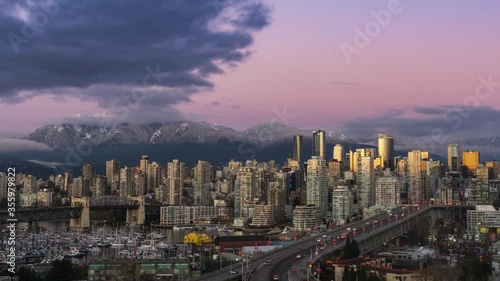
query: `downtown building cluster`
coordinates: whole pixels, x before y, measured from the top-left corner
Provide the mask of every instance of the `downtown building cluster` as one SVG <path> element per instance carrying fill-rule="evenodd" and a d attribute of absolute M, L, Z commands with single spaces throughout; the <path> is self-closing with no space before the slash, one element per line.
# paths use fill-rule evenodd
<path fill-rule="evenodd" d="M 169 226 L 207 222 L 230 222 L 239 227 L 267 227 L 292 222 L 296 230 L 312 229 L 324 225 L 337 225 L 379 213 L 403 204 L 418 204 L 436 201 L 445 204 L 487 205 L 498 204 L 500 184 L 500 161 L 481 163 L 479 151 L 460 151 L 459 145 L 449 144 L 447 164 L 432 158 L 428 151 L 414 150 L 395 156 L 393 136 L 378 135 L 378 147 L 348 149 L 339 143 L 327 150 L 325 131 L 317 130 L 312 133 L 312 157 L 304 159 L 304 136 L 294 136 L 291 157 L 282 165 L 277 165 L 274 161 L 260 162 L 256 160 L 238 161 L 231 160 L 227 165 L 215 166 L 206 161 L 200 161 L 193 167 L 188 167 L 180 160 L 173 160 L 165 165 L 151 160 L 145 155 L 140 158 L 137 166 L 123 166 L 116 160 L 106 161 L 105 175 L 98 174 L 93 164 L 89 163 L 84 165 L 80 176 L 75 176 L 70 172 L 52 176 L 47 180 L 36 179 L 33 175 L 18 174 L 16 179 L 19 195 L 19 204 L 23 207 L 47 207 L 69 205 L 72 198 L 108 196 L 133 197 L 144 196 L 147 202 L 161 204 L 160 224 Z M 0 198 L 6 199 L 6 175 L 0 172 Z"/>

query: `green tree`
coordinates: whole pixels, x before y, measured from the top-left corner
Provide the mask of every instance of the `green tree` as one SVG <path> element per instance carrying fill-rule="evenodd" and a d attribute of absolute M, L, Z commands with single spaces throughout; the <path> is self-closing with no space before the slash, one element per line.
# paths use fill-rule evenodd
<path fill-rule="evenodd" d="M 42 281 L 42 278 L 34 271 L 26 267 L 21 267 L 18 272 L 18 280 L 27 281 Z"/>
<path fill-rule="evenodd" d="M 344 267 L 344 271 L 342 277 L 342 281 L 351 281 L 349 280 L 350 276 L 350 271 L 348 267 L 346 267 L 348 266 Z"/>
<path fill-rule="evenodd" d="M 351 270 L 349 276 L 349 281 L 357 281 L 358 277 L 358 274 L 354 268 L 352 269 Z"/>
<path fill-rule="evenodd" d="M 368 281 L 382 281 L 378 275 L 374 273 L 371 273 L 368 279 Z"/>
<path fill-rule="evenodd" d="M 354 238 L 351 242 L 351 258 L 355 258 L 360 256 L 361 253 L 357 243 L 355 239 Z"/>
<path fill-rule="evenodd" d="M 358 281 L 368 281 L 368 277 L 367 275 L 366 268 L 363 266 L 361 266 L 360 270 L 358 272 Z"/>
<path fill-rule="evenodd" d="M 344 251 L 341 260 L 343 260 L 350 259 L 351 255 L 351 243 L 349 238 L 346 238 L 346 242 L 344 247 Z"/>
<path fill-rule="evenodd" d="M 48 281 L 71 281 L 74 279 L 73 276 L 74 275 L 73 270 L 72 264 L 70 260 L 57 260 L 53 262 L 52 267 L 49 271 L 45 280 Z"/>
<path fill-rule="evenodd" d="M 491 266 L 489 261 L 481 261 L 476 257 L 470 262 L 462 265 L 462 275 L 460 278 L 461 281 L 487 281 L 492 271 Z"/>

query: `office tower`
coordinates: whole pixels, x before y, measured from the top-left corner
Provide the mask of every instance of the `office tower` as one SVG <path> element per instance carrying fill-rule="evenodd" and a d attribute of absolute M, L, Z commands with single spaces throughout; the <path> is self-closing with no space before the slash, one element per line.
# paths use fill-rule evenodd
<path fill-rule="evenodd" d="M 347 186 L 339 186 L 333 190 L 332 197 L 332 217 L 335 223 L 336 224 L 342 221 L 346 221 L 348 217 L 352 215 L 354 210 L 353 209 L 353 200 L 354 198 L 352 193 Z"/>
<path fill-rule="evenodd" d="M 4 199 L 7 198 L 8 184 L 7 176 L 4 172 L 0 172 L 0 199 Z"/>
<path fill-rule="evenodd" d="M 335 160 L 339 162 L 343 162 L 344 160 L 344 155 L 345 157 L 343 146 L 340 144 L 336 144 L 333 149 L 333 160 Z"/>
<path fill-rule="evenodd" d="M 168 163 L 167 168 L 167 173 L 169 193 L 169 205 L 181 205 L 182 203 L 183 188 L 183 184 L 185 177 L 185 164 L 176 159 L 172 160 L 174 161 Z"/>
<path fill-rule="evenodd" d="M 390 168 L 392 171 L 394 168 L 394 160 L 393 162 L 394 154 L 394 139 L 392 136 L 388 135 L 379 134 L 378 137 L 378 156 L 382 158 L 383 167 L 386 168 Z"/>
<path fill-rule="evenodd" d="M 316 131 L 313 131 L 312 156 L 316 156 L 321 157 L 325 159 L 326 144 L 325 133 L 324 131 L 320 130 Z"/>
<path fill-rule="evenodd" d="M 358 158 L 358 171 L 356 175 L 356 181 L 358 185 L 358 205 L 360 209 L 367 208 L 375 204 L 375 185 L 374 162 L 374 158 L 372 154 L 367 156 L 362 156 Z"/>
<path fill-rule="evenodd" d="M 116 194 L 119 188 L 120 176 L 120 164 L 118 161 L 111 159 L 113 160 L 106 161 L 106 178 L 107 184 L 111 194 Z"/>
<path fill-rule="evenodd" d="M 490 161 L 485 163 L 486 165 L 486 167 L 490 168 L 490 179 L 495 179 L 493 180 L 500 179 L 500 162 L 495 160 L 496 161 Z"/>
<path fill-rule="evenodd" d="M 422 170 L 422 150 L 414 150 L 409 152 L 408 153 L 408 170 L 407 168 L 408 176 L 408 204 L 417 204 L 422 202 L 424 185 L 424 178 Z"/>
<path fill-rule="evenodd" d="M 376 181 L 376 206 L 383 206 L 387 208 L 394 208 L 400 204 L 400 187 L 401 185 L 397 178 L 392 176 L 385 176 L 379 177 Z"/>
<path fill-rule="evenodd" d="M 119 195 L 122 197 L 133 196 L 134 194 L 135 175 L 137 169 L 135 168 L 125 166 L 125 168 L 121 169 L 120 172 L 120 180 Z"/>
<path fill-rule="evenodd" d="M 146 188 L 147 186 L 147 192 L 153 192 L 158 186 L 162 184 L 163 173 L 163 167 L 158 163 L 153 161 L 153 162 L 148 164 L 147 169 L 146 175 L 147 181 Z"/>
<path fill-rule="evenodd" d="M 239 171 L 236 176 L 235 185 L 235 217 L 250 217 L 253 206 L 257 193 L 257 176 L 255 171 L 253 168 L 245 167 L 241 167 Z"/>
<path fill-rule="evenodd" d="M 70 196 L 72 197 L 76 197 L 80 198 L 84 196 L 84 191 L 83 178 L 81 177 L 76 177 L 78 178 L 74 178 L 71 184 L 70 192 L 71 192 Z"/>
<path fill-rule="evenodd" d="M 459 154 L 460 153 L 458 144 L 449 144 L 448 147 L 448 171 L 453 174 L 458 174 L 460 171 L 459 167 L 460 163 Z"/>
<path fill-rule="evenodd" d="M 467 151 L 463 151 L 462 158 L 463 163 L 462 164 L 464 168 L 464 175 L 471 176 L 475 176 L 476 172 L 477 172 L 477 168 L 480 162 L 480 155 L 479 151 L 469 150 Z"/>
<path fill-rule="evenodd" d="M 211 205 L 211 170 L 212 168 L 209 162 L 200 160 L 195 167 L 193 183 L 194 193 L 194 205 L 201 205 L 206 206 Z"/>
<path fill-rule="evenodd" d="M 93 179 L 96 175 L 96 170 L 93 164 L 89 163 L 88 163 L 84 165 L 82 169 L 82 177 L 86 179 Z"/>
<path fill-rule="evenodd" d="M 303 140 L 303 136 L 301 135 L 294 135 L 293 138 L 293 154 L 292 159 L 298 162 L 298 163 L 302 163 L 302 152 Z"/>
<path fill-rule="evenodd" d="M 306 169 L 307 177 L 306 185 L 307 199 L 307 205 L 314 205 L 320 208 L 320 212 L 323 217 L 327 215 L 328 209 L 328 197 L 327 174 L 327 170 L 326 161 L 324 161 L 322 157 L 314 156 L 307 162 L 307 171 Z"/>

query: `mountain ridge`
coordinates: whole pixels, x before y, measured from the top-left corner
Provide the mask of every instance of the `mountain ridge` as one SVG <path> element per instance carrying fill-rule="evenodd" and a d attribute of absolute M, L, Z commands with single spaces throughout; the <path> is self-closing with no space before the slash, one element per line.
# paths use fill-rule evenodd
<path fill-rule="evenodd" d="M 83 143 L 90 143 L 97 146 L 104 145 L 145 144 L 181 144 L 188 143 L 205 144 L 226 143 L 245 143 L 268 146 L 282 141 L 291 140 L 293 135 L 302 135 L 307 139 L 312 138 L 312 132 L 294 127 L 288 127 L 277 121 L 258 124 L 243 131 L 238 131 L 229 127 L 217 125 L 202 121 L 176 121 L 172 122 L 159 122 L 139 125 L 123 123 L 108 128 L 97 125 L 64 123 L 48 125 L 38 128 L 25 139 L 46 144 L 52 148 L 73 147 Z M 327 136 L 327 143 L 357 143 L 356 141 L 340 139 Z"/>

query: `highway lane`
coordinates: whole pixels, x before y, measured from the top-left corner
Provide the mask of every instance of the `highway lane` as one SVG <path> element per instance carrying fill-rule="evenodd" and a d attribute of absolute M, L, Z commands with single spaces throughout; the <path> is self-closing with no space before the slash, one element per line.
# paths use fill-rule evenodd
<path fill-rule="evenodd" d="M 305 237 L 298 240 L 294 243 L 284 248 L 260 255 L 249 261 L 248 266 L 248 272 L 253 272 L 249 279 L 261 281 L 272 280 L 274 275 L 279 273 L 284 277 L 288 272 L 291 262 L 282 262 L 285 260 L 294 260 L 297 253 L 310 251 L 310 249 L 315 249 L 316 239 L 320 238 L 323 239 L 322 235 L 339 236 L 343 233 L 347 232 L 347 228 L 354 228 L 361 229 L 361 226 L 368 221 L 379 220 L 387 218 L 387 214 L 382 214 L 369 218 L 369 219 L 351 223 L 343 226 L 328 230 L 323 233 Z M 234 279 L 241 278 L 241 273 L 230 275 L 230 267 L 225 267 L 218 271 L 205 274 L 199 278 L 193 280 L 223 281 L 229 280 L 230 276 Z M 241 263 L 237 265 L 233 265 L 234 269 L 241 271 Z M 264 263 L 269 260 L 271 261 L 271 266 L 263 266 Z M 402 209 L 402 206 L 392 210 L 393 213 Z M 245 264 L 245 274 L 247 271 L 247 267 Z M 279 280 L 287 280 L 282 278 Z M 370 230 L 366 229 L 367 233 Z"/>
<path fill-rule="evenodd" d="M 379 221 L 387 221 L 391 216 L 395 221 L 396 216 L 400 218 L 402 214 L 409 215 L 408 210 L 414 206 L 411 207 L 399 207 L 392 210 L 391 215 L 387 214 L 387 213 L 376 216 L 357 222 L 352 223 L 339 229 L 334 229 L 324 233 L 328 236 L 335 237 L 337 240 L 337 245 L 332 244 L 332 239 L 326 239 L 327 245 L 325 252 L 332 252 L 343 247 L 346 239 L 337 239 L 337 237 L 347 232 L 350 238 L 359 238 L 375 231 L 379 230 L 384 227 Z M 284 260 L 288 260 L 293 259 L 293 254 L 288 256 L 287 256 L 269 271 L 268 280 L 272 280 L 275 275 L 279 275 L 279 280 L 288 280 L 291 275 L 289 274 L 292 267 L 297 266 L 297 263 L 291 263 Z M 308 250 L 312 250 L 313 252 L 312 257 L 314 260 L 321 251 L 314 240 L 315 245 L 311 245 Z M 293 247 L 298 253 L 301 249 Z M 351 230 L 356 228 L 356 234 Z M 267 280 L 265 279 L 252 279 L 250 280 Z M 324 239 L 321 235 L 319 239 Z M 297 280 L 301 280 L 303 279 L 293 278 Z M 350 231 L 346 231 L 349 227 Z"/>

